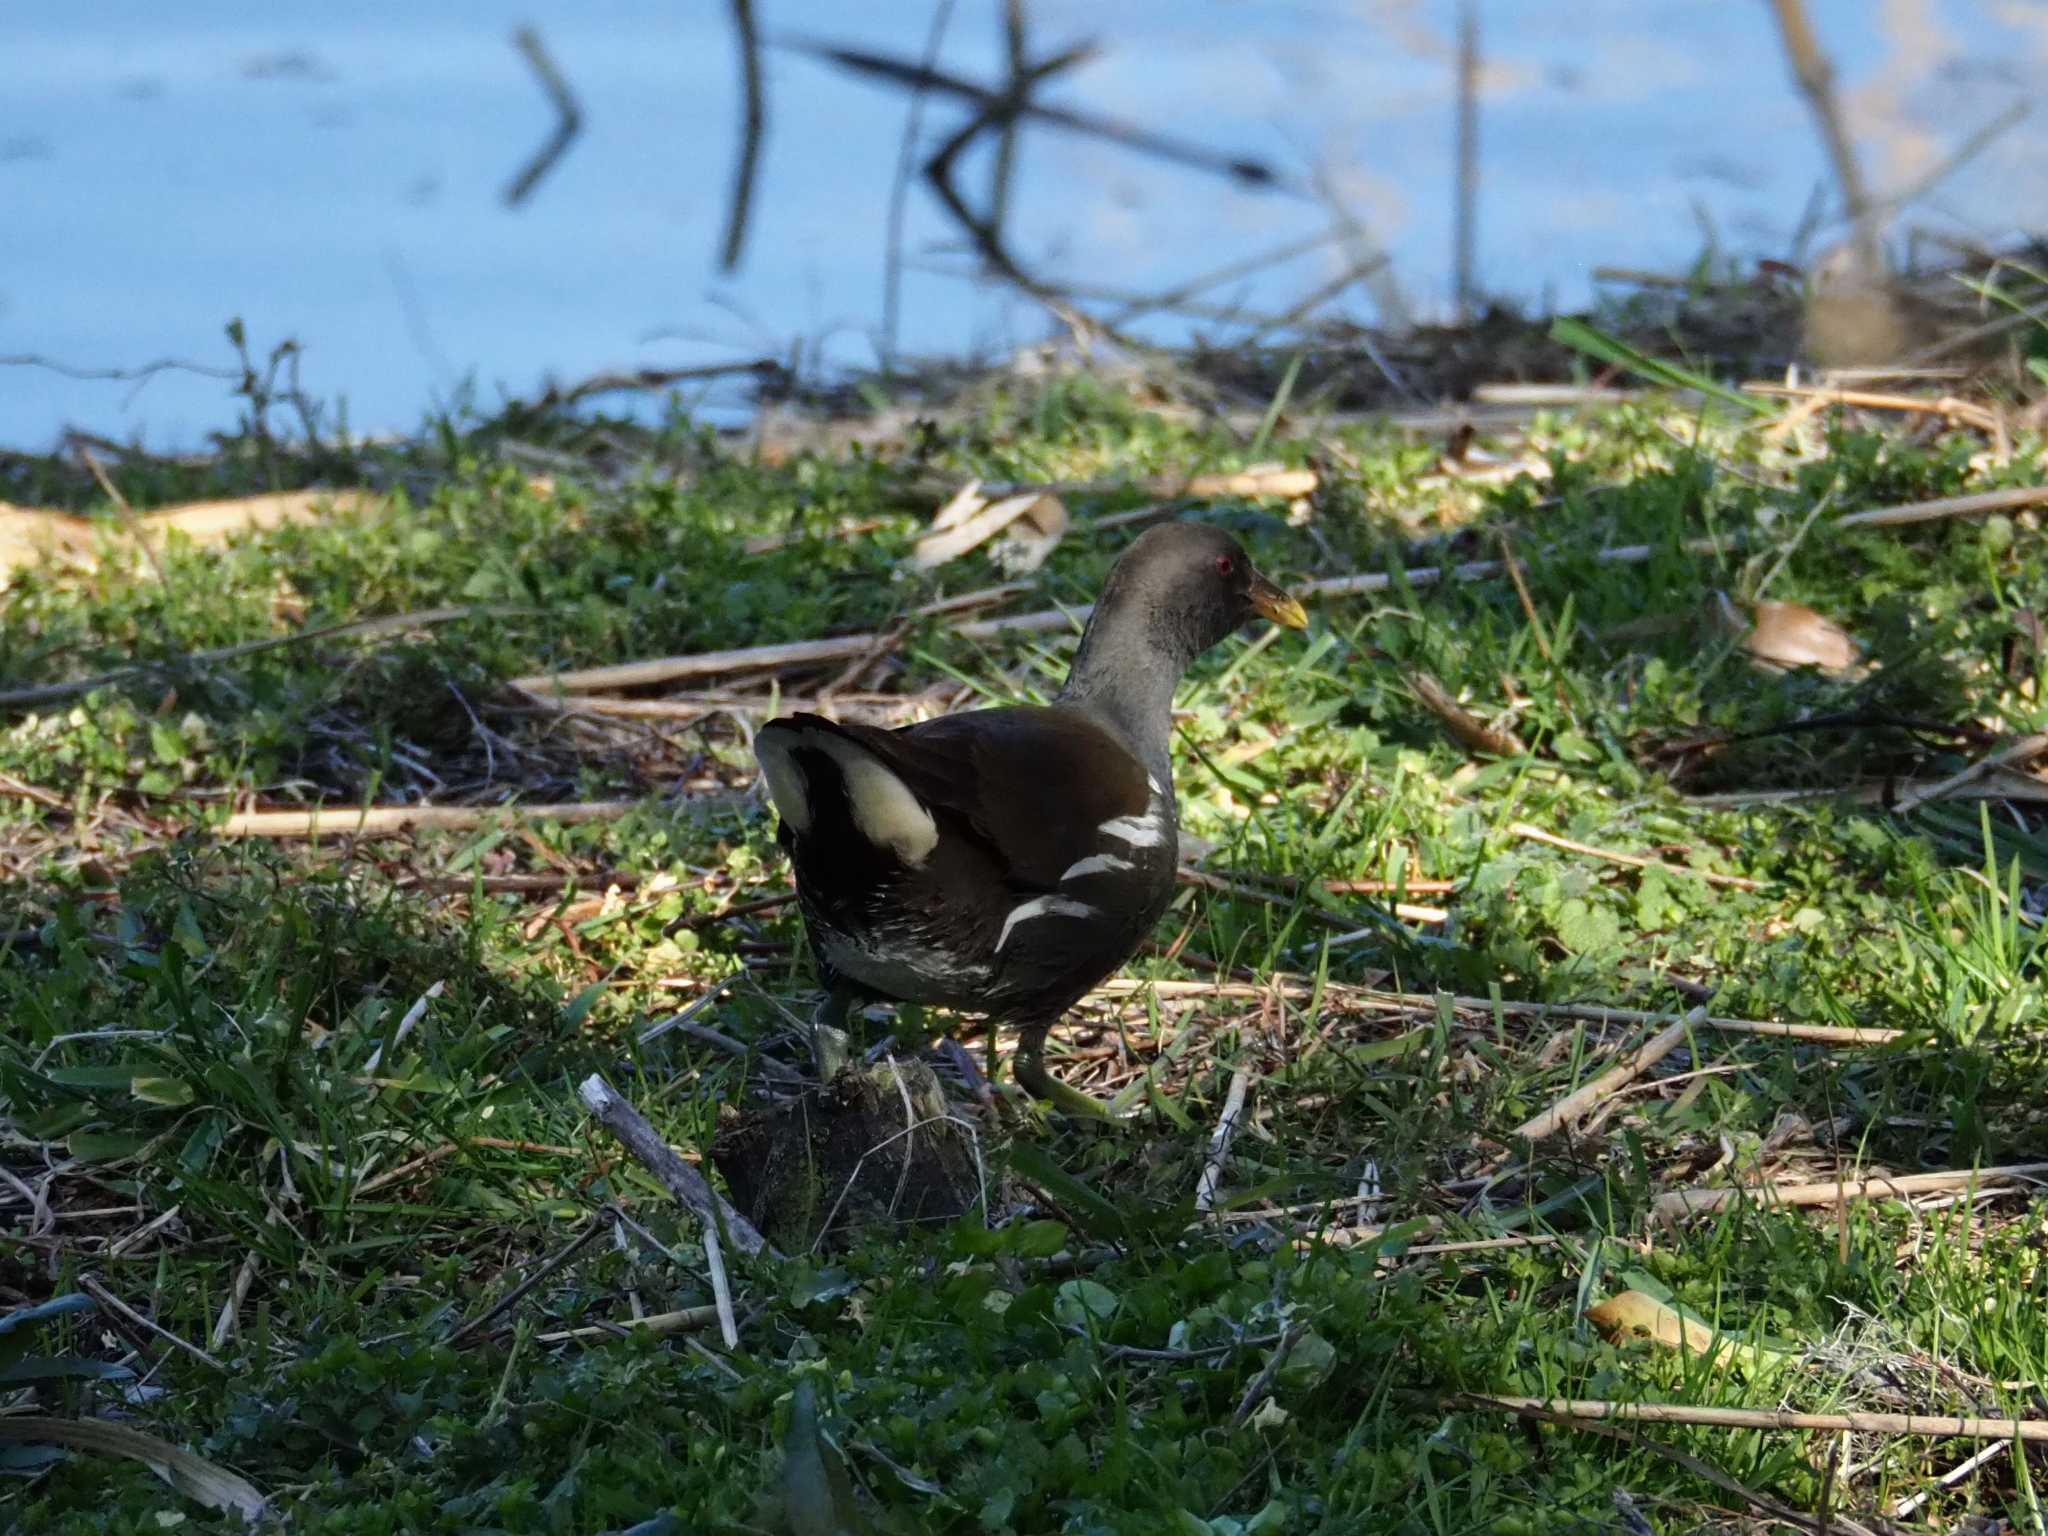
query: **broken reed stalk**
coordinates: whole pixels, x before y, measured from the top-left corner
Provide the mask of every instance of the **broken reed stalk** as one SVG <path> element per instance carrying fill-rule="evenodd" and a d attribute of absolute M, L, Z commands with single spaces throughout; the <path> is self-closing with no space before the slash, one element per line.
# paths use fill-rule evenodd
<path fill-rule="evenodd" d="M 1232 898 L 1262 902 L 1279 907 L 1288 907 L 1296 900 L 1291 892 L 1270 890 L 1234 881 L 1202 870 L 1181 867 L 1176 876 L 1180 883 L 1207 889 Z M 1391 904 L 1396 916 L 1402 920 L 1431 925 L 1447 922 L 1450 914 L 1443 909 L 1401 902 Z M 1301 909 L 1305 916 L 1324 925 L 1347 933 L 1352 931 L 1351 924 L 1345 917 L 1314 904 L 1304 904 Z"/>
<path fill-rule="evenodd" d="M 1478 101 L 1480 82 L 1479 25 L 1476 0 L 1460 0 L 1457 25 L 1457 79 L 1455 136 L 1456 187 L 1453 236 L 1453 288 L 1458 325 L 1471 325 L 1477 306 L 1475 263 L 1478 175 Z"/>
<path fill-rule="evenodd" d="M 2031 803 L 2048 803 L 2048 781 L 2002 769 L 1978 769 L 1952 787 L 1944 787 L 1944 781 L 1919 779 L 1887 779 L 1816 788 L 1744 791 L 1683 797 L 1683 803 L 1697 807 L 1742 807 L 1836 800 L 1846 804 L 1893 805 L 1937 787 L 1943 787 L 1943 798 L 1974 800 L 2004 800 Z"/>
<path fill-rule="evenodd" d="M 419 830 L 468 831 L 497 818 L 554 821 L 565 825 L 615 819 L 646 803 L 641 801 L 607 801 L 461 806 L 317 807 L 309 810 L 241 812 L 230 816 L 218 830 L 218 836 L 290 838 L 328 836 L 367 836 Z"/>
<path fill-rule="evenodd" d="M 1433 674 L 1420 668 L 1403 669 L 1402 675 L 1419 703 L 1439 720 L 1451 736 L 1468 751 L 1503 758 L 1522 756 L 1527 748 L 1513 731 L 1491 725 L 1463 707 Z"/>
<path fill-rule="evenodd" d="M 2048 1421 L 1862 1412 L 1833 1414 L 1662 1403 L 1629 1403 L 1599 1400 L 1559 1399 L 1465 1393 L 1454 1400 L 1475 1408 L 1494 1409 L 1522 1415 L 1630 1423 L 1660 1423 L 1750 1429 L 1801 1430 L 2048 1443 Z"/>
<path fill-rule="evenodd" d="M 1445 995 L 1381 992 L 1327 981 L 1320 986 L 1299 975 L 1276 974 L 1260 984 L 1220 981 L 1114 979 L 1098 989 L 1098 996 L 1124 996 L 1151 988 L 1161 998 L 1200 997 L 1265 999 L 1275 995 L 1301 1000 L 1319 995 L 1377 1010 L 1434 1014 Z M 1587 1004 L 1558 1004 L 1452 995 L 1447 1000 L 1460 1011 L 1514 1018 L 1561 1019 L 1601 1024 L 1667 1025 L 1690 1015 Z M 1698 1027 L 1725 1033 L 1750 1034 L 1832 1046 L 1883 1045 L 1903 1039 L 1906 1031 L 1888 1028 L 1816 1025 L 1710 1016 L 1699 1019 Z"/>
<path fill-rule="evenodd" d="M 1835 519 L 1834 527 L 1887 527 L 2024 509 L 2048 503 L 2048 486 L 2026 486 L 1948 497 L 1850 513 Z"/>
<path fill-rule="evenodd" d="M 721 270 L 730 273 L 738 268 L 744 248 L 766 118 L 765 95 L 762 82 L 761 45 L 751 0 L 729 0 L 739 52 L 743 90 L 739 153 L 734 172 L 728 206 L 728 216 L 720 254 Z"/>
<path fill-rule="evenodd" d="M 522 25 L 514 34 L 513 46 L 525 58 L 556 114 L 556 126 L 550 135 L 517 174 L 502 196 L 507 207 L 518 207 L 560 159 L 582 128 L 582 115 L 576 97 L 534 28 Z"/>
<path fill-rule="evenodd" d="M 738 1349 L 737 1322 L 717 1224 L 706 1220 L 701 1229 L 706 1265 L 713 1291 L 715 1312 L 718 1322 L 722 1342 L 728 1351 Z"/>
<path fill-rule="evenodd" d="M 880 633 L 868 632 L 695 654 L 514 678 L 509 685 L 544 703 L 559 695 L 612 690 L 741 671 L 842 662 L 865 653 L 884 637 Z M 1342 598 L 1387 590 L 1398 582 L 1411 587 L 1427 587 L 1451 580 L 1471 580 L 1500 576 L 1506 568 L 1500 560 L 1480 560 L 1455 565 L 1411 567 L 1396 575 L 1380 572 L 1319 579 L 1295 589 L 1298 597 Z M 1006 617 L 977 620 L 950 626 L 950 634 L 977 642 L 1065 629 L 1078 633 L 1093 610 L 1090 603 Z M 1600 550 L 1592 558 L 1603 564 L 1647 563 L 1660 547 L 1645 544 Z M 1678 547 L 1687 554 L 1713 553 L 1725 548 L 1726 540 L 1694 540 Z M 921 608 L 913 616 L 929 616 Z"/>
<path fill-rule="evenodd" d="M 867 654 L 886 637 L 877 631 L 518 677 L 509 684 L 542 704 L 564 705 L 563 695 L 647 686 L 686 678 L 839 663 Z M 0 693 L 0 708 L 58 702 L 96 688 L 184 665 L 208 664 L 324 638 L 369 637 L 502 611 L 470 605 L 350 622 L 113 670 L 92 677 Z M 1086 481 L 1044 484 L 1035 488 L 1068 495 L 1130 489 L 1155 496 L 1308 495 L 1319 483 L 1314 471 L 1245 472 L 1210 476 L 1158 477 L 1149 481 Z M 1834 520 L 1837 527 L 1884 527 L 2025 508 L 2048 503 L 2048 486 L 2015 488 L 1862 511 Z M 1302 597 L 1342 598 L 1384 591 L 1397 581 L 1418 589 L 1447 581 L 1496 578 L 1510 569 L 1502 560 L 1477 560 L 1449 566 L 1417 566 L 1395 575 L 1373 572 L 1315 580 L 1297 590 Z M 1091 604 L 951 625 L 960 638 L 981 642 L 1066 628 L 1078 631 L 1092 610 Z M 969 602 L 996 601 L 1008 593 L 996 588 L 928 604 L 912 611 L 911 618 L 940 618 Z M 1598 551 L 1593 558 L 1603 564 L 1637 564 L 1653 558 L 1655 545 L 1631 545 Z M 1726 546 L 1722 540 L 1691 540 L 1679 547 L 1684 554 L 1713 554 Z M 985 484 L 983 494 L 1000 495 L 1028 487 Z"/>
<path fill-rule="evenodd" d="M 536 1335 L 536 1342 L 547 1344 L 571 1342 L 598 1342 L 629 1337 L 635 1330 L 643 1330 L 655 1337 L 666 1337 L 677 1333 L 695 1331 L 719 1321 L 719 1310 L 715 1305 L 689 1308 L 644 1316 L 625 1323 L 604 1323 L 546 1332 Z"/>
<path fill-rule="evenodd" d="M 592 1074 L 577 1087 L 578 1099 L 677 1200 L 697 1215 L 709 1234 L 722 1223 L 726 1234 L 743 1254 L 784 1258 L 747 1218 L 725 1201 L 696 1170 L 680 1157 L 633 1105 L 617 1094 L 600 1074 Z"/>
<path fill-rule="evenodd" d="M 1523 1123 L 1510 1133 L 1510 1141 L 1542 1141 L 1583 1116 L 1595 1106 L 1635 1080 L 1679 1046 L 1691 1031 L 1704 1025 L 1708 1010 L 1700 1005 L 1666 1027 L 1640 1049 L 1614 1067 L 1555 1103 L 1551 1108 Z"/>
<path fill-rule="evenodd" d="M 902 268 L 902 235 L 909 190 L 915 170 L 926 99 L 926 88 L 922 84 L 913 87 L 888 202 L 881 329 L 883 373 L 893 373 L 897 365 Z M 927 33 L 921 67 L 928 71 L 936 68 L 953 7 L 953 0 L 938 0 Z"/>
<path fill-rule="evenodd" d="M 1789 385 L 1756 381 L 1742 384 L 1744 392 L 1798 401 L 1813 408 L 1802 414 L 1811 415 L 1834 406 L 1941 416 L 1970 425 L 1988 434 L 1997 431 L 1997 417 L 1987 408 L 1949 395 L 1933 399 L 1915 396 L 1823 386 Z"/>
<path fill-rule="evenodd" d="M 1866 273 L 1882 271 L 1883 257 L 1871 211 L 1871 202 L 1861 176 L 1852 141 L 1835 95 L 1832 67 L 1816 41 L 1802 0 L 1771 0 L 1794 78 L 1808 101 L 1829 152 L 1846 211 L 1855 228 L 1856 247 L 1864 259 Z"/>
<path fill-rule="evenodd" d="M 1901 795 L 1892 807 L 1895 814 L 1904 814 L 1927 802 L 1943 798 L 1979 779 L 2015 763 L 2027 761 L 2048 752 L 2048 733 L 2035 733 L 1943 779 Z"/>
<path fill-rule="evenodd" d="M 107 1311 L 147 1335 L 160 1339 L 193 1357 L 214 1371 L 226 1373 L 230 1368 L 207 1351 L 165 1328 L 131 1307 L 108 1289 L 95 1273 L 80 1273 L 78 1285 Z"/>
<path fill-rule="evenodd" d="M 1965 1191 L 2003 1178 L 2048 1184 L 2048 1161 L 1965 1170 L 1954 1170 L 1853 1180 L 1833 1180 L 1800 1184 L 1743 1186 L 1670 1191 L 1657 1197 L 1650 1210 L 1653 1221 L 1670 1221 L 1744 1202 L 1768 1206 L 1805 1207 L 1832 1205 L 1842 1201 L 1898 1198 Z"/>
<path fill-rule="evenodd" d="M 1212 1137 L 1206 1160 L 1200 1174 L 1195 1195 L 1195 1210 L 1199 1215 L 1212 1211 L 1232 1142 L 1242 1116 L 1251 1076 L 1245 1068 L 1239 1066 L 1232 1074 L 1224 1104 Z"/>
<path fill-rule="evenodd" d="M 1254 468 L 1244 470 L 1182 475 L 1167 474 L 1132 478 L 1105 478 L 1059 481 L 1013 481 L 980 483 L 978 492 L 990 501 L 1021 494 L 1039 494 L 1063 497 L 1130 494 L 1165 500 L 1197 500 L 1270 498 L 1291 500 L 1313 494 L 1321 484 L 1320 474 L 1312 469 Z M 951 488 L 948 494 L 957 494 L 958 486 L 945 481 Z"/>

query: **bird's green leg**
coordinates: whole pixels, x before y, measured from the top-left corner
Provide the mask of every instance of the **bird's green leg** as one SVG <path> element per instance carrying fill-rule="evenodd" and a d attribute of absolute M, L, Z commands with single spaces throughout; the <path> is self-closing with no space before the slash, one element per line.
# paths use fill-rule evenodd
<path fill-rule="evenodd" d="M 1092 1097 L 1053 1078 L 1044 1067 L 1042 1054 L 1050 1022 L 1040 1022 L 1021 1028 L 1019 1045 L 1013 1064 L 1014 1076 L 1019 1086 L 1035 1098 L 1049 1103 L 1071 1117 L 1113 1121 L 1114 1117 L 1108 1108 Z"/>
<path fill-rule="evenodd" d="M 831 1083 L 850 1060 L 851 1053 L 851 1036 L 846 1026 L 856 1001 L 851 993 L 833 987 L 812 1020 L 810 1042 L 814 1063 L 820 1082 Z"/>
<path fill-rule="evenodd" d="M 923 1005 L 902 1002 L 896 1009 L 896 1028 L 897 1054 L 906 1057 L 921 1056 L 929 1046 L 934 1033 Z"/>

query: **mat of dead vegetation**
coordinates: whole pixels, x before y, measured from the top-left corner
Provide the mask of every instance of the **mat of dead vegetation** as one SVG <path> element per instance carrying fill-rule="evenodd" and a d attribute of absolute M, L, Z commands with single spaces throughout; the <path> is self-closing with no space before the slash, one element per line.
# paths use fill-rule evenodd
<path fill-rule="evenodd" d="M 18 523 L 0 600 L 0 1446 L 4 1523 L 43 1533 L 233 1528 L 257 1505 L 304 1531 L 905 1530 L 1201 1532 L 2038 1529 L 2048 1410 L 2048 1027 L 2043 1000 L 2048 651 L 2041 444 L 2020 416 L 1900 385 L 1919 405 L 1748 394 L 1756 409 L 1658 394 L 1482 412 L 1475 430 L 1330 418 L 1280 399 L 1245 418 L 1170 409 L 1085 376 L 1003 382 L 886 444 L 768 453 L 695 427 L 553 422 L 362 452 L 341 498 L 179 519 L 174 503 L 299 488 L 329 466 L 231 450 L 207 464 L 106 465 L 110 501 L 61 464 L 13 463 L 4 493 L 22 508 L 68 497 L 90 524 Z M 1189 855 L 1181 897 L 1140 957 L 1059 1031 L 1050 1065 L 1129 1114 L 1115 1131 L 993 1111 L 1008 1045 L 963 1019 L 934 1063 L 974 1141 L 989 1196 L 966 1220 L 783 1255 L 708 1254 L 704 1228 L 586 1112 L 576 1085 L 599 1074 L 695 1162 L 730 1102 L 799 1088 L 814 985 L 747 745 L 755 724 L 792 706 L 891 720 L 1049 692 L 1093 588 L 1136 525 L 1175 512 L 1225 524 L 1310 601 L 1311 630 L 1232 641 L 1199 666 L 1180 697 L 1175 753 Z M 931 542 L 939 510 L 990 535 Z"/>

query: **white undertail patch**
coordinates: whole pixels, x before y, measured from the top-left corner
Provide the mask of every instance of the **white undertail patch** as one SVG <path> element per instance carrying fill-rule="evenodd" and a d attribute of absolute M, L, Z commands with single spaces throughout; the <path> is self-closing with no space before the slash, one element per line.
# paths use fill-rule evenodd
<path fill-rule="evenodd" d="M 1015 927 L 1020 923 L 1044 916 L 1055 915 L 1077 917 L 1092 917 L 1097 915 L 1097 909 L 1087 904 L 1064 897 L 1047 895 L 1035 898 L 1012 909 L 1007 917 L 993 952 L 1000 953 Z"/>
<path fill-rule="evenodd" d="M 1104 853 L 1091 856 L 1078 861 L 1067 868 L 1059 878 L 1062 883 L 1092 875 L 1130 870 L 1135 867 L 1130 860 L 1111 854 Z"/>
<path fill-rule="evenodd" d="M 873 845 L 890 850 L 908 866 L 920 866 L 936 844 L 939 834 L 933 817 L 903 781 L 872 755 L 847 740 L 822 731 L 810 730 L 791 733 L 764 731 L 757 736 L 756 754 L 778 812 L 800 836 L 811 831 L 812 805 L 804 775 L 791 756 L 796 746 L 817 750 L 830 757 L 841 772 L 856 829 Z M 784 745 L 785 734 L 797 735 L 798 741 Z"/>
<path fill-rule="evenodd" d="M 769 795 L 780 817 L 799 835 L 808 832 L 810 824 L 810 806 L 804 777 L 793 761 L 786 740 L 788 732 L 763 730 L 756 735 L 755 754 L 762 769 Z"/>
<path fill-rule="evenodd" d="M 1117 839 L 1134 848 L 1145 848 L 1163 846 L 1165 838 L 1157 816 L 1149 814 L 1142 816 L 1129 816 L 1116 818 L 1101 824 L 1097 830 L 1105 836 Z"/>
<path fill-rule="evenodd" d="M 938 830 L 930 813 L 902 781 L 876 758 L 841 738 L 814 731 L 814 741 L 841 769 L 856 827 L 874 845 L 891 849 L 907 866 L 920 866 L 937 842 Z"/>

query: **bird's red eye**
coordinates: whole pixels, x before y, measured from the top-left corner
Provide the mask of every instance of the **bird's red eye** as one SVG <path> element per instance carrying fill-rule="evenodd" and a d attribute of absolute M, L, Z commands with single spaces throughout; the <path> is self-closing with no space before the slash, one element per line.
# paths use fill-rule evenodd
<path fill-rule="evenodd" d="M 1235 560 L 1229 555 L 1218 555 L 1214 562 L 1215 569 L 1220 576 L 1229 577 L 1235 569 Z"/>

